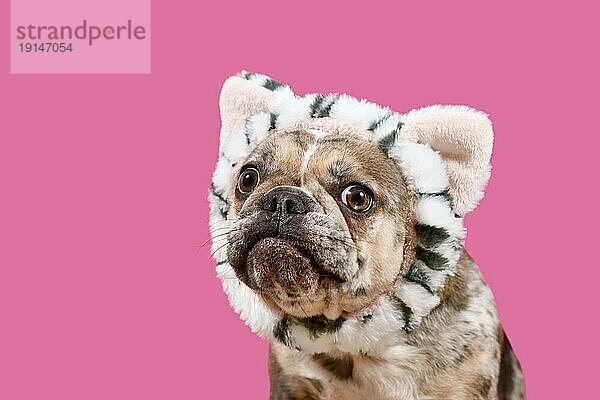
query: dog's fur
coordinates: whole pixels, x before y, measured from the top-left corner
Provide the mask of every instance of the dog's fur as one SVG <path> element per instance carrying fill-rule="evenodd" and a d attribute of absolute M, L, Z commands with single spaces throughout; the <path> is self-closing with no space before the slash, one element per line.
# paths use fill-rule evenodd
<path fill-rule="evenodd" d="M 490 172 L 491 128 L 484 114 L 466 108 L 436 109 L 434 115 L 420 111 L 403 117 L 380 108 L 362 109 L 362 115 L 375 121 L 365 125 L 343 109 L 340 97 L 289 97 L 286 86 L 259 75 L 245 73 L 226 84 L 221 99 L 223 122 L 220 158 L 212 188 L 212 232 L 219 273 L 232 304 L 254 331 L 270 339 L 271 399 L 524 399 L 522 372 L 497 316 L 493 296 L 463 246 L 462 215 L 476 205 Z M 364 212 L 353 211 L 344 200 L 344 188 L 359 184 L 372 198 L 372 206 Z M 250 169 L 257 175 L 256 186 L 244 191 L 237 181 Z M 349 102 L 358 109 L 375 105 Z M 394 122 L 386 132 L 383 127 L 390 118 Z M 277 90 L 284 101 L 272 96 Z"/>

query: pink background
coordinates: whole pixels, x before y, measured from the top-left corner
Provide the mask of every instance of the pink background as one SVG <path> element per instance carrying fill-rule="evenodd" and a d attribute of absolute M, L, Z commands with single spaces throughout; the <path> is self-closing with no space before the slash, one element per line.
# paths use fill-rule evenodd
<path fill-rule="evenodd" d="M 8 28 L 1 29 L 0 58 L 0 399 L 200 399 L 267 398 L 267 344 L 249 332 L 229 308 L 216 277 L 207 241 L 207 190 L 216 155 L 219 122 L 217 99 L 222 80 L 244 67 L 292 83 L 297 92 L 343 91 L 403 110 L 432 103 L 464 103 L 488 111 L 495 124 L 494 172 L 484 202 L 468 219 L 467 245 L 494 291 L 505 327 L 524 367 L 530 399 L 588 399 L 596 397 L 598 366 L 598 258 L 591 250 L 597 250 L 598 116 L 598 10 L 581 2 L 454 2 L 411 2 L 353 7 L 347 2 L 304 2 L 294 7 L 278 2 L 248 4 L 154 1 L 152 16 L 152 75 L 9 75 Z M 0 26 L 9 26 L 8 2 L 2 2 Z"/>
<path fill-rule="evenodd" d="M 10 0 L 11 22 L 11 72 L 16 73 L 149 73 L 150 65 L 151 26 L 150 21 L 150 0 Z M 73 52 L 20 52 L 19 43 L 31 43 L 50 42 L 46 40 L 17 39 L 16 31 L 18 26 L 71 26 L 73 30 L 82 25 L 83 19 L 87 20 L 88 27 L 92 25 L 102 28 L 109 25 L 116 30 L 116 26 L 127 25 L 128 20 L 132 20 L 132 27 L 143 26 L 146 32 L 144 40 L 110 39 L 95 39 L 89 47 L 87 39 L 56 40 L 56 42 L 72 43 Z M 126 30 L 120 34 L 125 35 Z"/>

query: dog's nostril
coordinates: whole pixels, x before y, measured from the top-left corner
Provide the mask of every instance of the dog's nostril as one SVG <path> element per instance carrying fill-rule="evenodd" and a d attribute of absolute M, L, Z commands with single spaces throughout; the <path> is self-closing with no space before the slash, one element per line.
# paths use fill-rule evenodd
<path fill-rule="evenodd" d="M 283 200 L 283 210 L 287 213 L 293 213 L 292 209 L 293 207 L 293 203 L 291 199 L 287 198 Z"/>
<path fill-rule="evenodd" d="M 302 214 L 307 212 L 307 210 L 305 205 L 301 198 L 287 198 L 284 202 L 284 209 L 286 213 L 291 214 Z"/>
<path fill-rule="evenodd" d="M 270 201 L 268 206 L 268 210 L 274 212 L 277 210 L 277 199 L 276 197 L 272 197 Z"/>

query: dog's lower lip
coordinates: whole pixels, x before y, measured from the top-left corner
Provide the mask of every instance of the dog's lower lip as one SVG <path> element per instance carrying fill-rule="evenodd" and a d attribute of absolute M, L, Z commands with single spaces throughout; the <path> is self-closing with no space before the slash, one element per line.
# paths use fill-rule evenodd
<path fill-rule="evenodd" d="M 268 247 L 272 248 L 277 247 L 282 250 L 297 253 L 306 259 L 310 260 L 311 264 L 315 264 L 314 260 L 309 253 L 293 242 L 289 240 L 275 236 L 268 236 L 260 239 L 250 247 L 249 254 L 258 246 L 260 247 L 263 244 L 267 243 Z"/>
<path fill-rule="evenodd" d="M 309 260 L 311 265 L 321 277 L 323 279 L 339 282 L 339 283 L 344 282 L 344 279 L 322 268 L 309 252 L 305 250 L 300 246 L 289 240 L 275 236 L 276 237 L 270 237 L 264 238 L 258 241 L 253 247 L 257 244 L 263 240 L 268 239 L 274 239 L 281 242 L 286 244 L 292 247 L 299 253 L 304 257 Z"/>
<path fill-rule="evenodd" d="M 250 247 L 247 255 L 247 259 L 251 258 L 256 252 L 261 252 L 266 255 L 270 254 L 275 257 L 285 255 L 291 258 L 305 259 L 313 268 L 316 264 L 312 257 L 300 247 L 288 240 L 277 237 L 266 237 L 260 239 Z"/>
<path fill-rule="evenodd" d="M 278 237 L 265 237 L 260 239 L 250 247 L 246 259 L 246 264 L 248 268 L 259 267 L 263 270 L 271 270 L 274 275 L 286 270 L 298 279 L 315 279 L 325 284 L 340 283 L 344 281 L 342 278 L 324 269 L 319 265 L 308 251 L 293 241 Z"/>

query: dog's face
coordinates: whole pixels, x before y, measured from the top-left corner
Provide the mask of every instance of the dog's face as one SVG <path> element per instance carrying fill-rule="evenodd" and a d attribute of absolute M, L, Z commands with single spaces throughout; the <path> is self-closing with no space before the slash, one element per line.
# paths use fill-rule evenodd
<path fill-rule="evenodd" d="M 381 294 L 392 288 L 403 264 L 403 249 L 408 235 L 409 195 L 398 165 L 373 143 L 346 135 L 319 136 L 302 130 L 285 132 L 277 131 L 272 132 L 254 148 L 246 158 L 236 166 L 231 189 L 232 197 L 227 254 L 229 262 L 240 280 L 262 297 L 270 307 L 296 317 L 323 315 L 331 319 L 350 314 L 370 304 Z"/>

